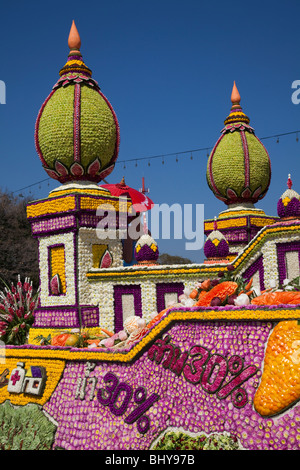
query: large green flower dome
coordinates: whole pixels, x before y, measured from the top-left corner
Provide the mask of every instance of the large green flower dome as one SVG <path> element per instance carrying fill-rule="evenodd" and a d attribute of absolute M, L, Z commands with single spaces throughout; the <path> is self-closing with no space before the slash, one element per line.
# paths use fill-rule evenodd
<path fill-rule="evenodd" d="M 207 167 L 207 181 L 210 188 L 216 197 L 228 205 L 249 203 L 253 204 L 264 197 L 269 187 L 271 175 L 271 166 L 268 153 L 261 141 L 256 136 L 254 130 L 249 124 L 250 120 L 244 113 L 240 105 L 240 96 L 234 82 L 231 99 L 232 103 L 231 112 L 224 122 L 225 126 L 209 157 Z"/>
<path fill-rule="evenodd" d="M 67 63 L 60 71 L 60 78 L 43 104 L 39 112 L 36 123 L 35 134 L 36 149 L 45 170 L 49 176 L 63 183 L 68 181 L 81 180 L 90 181 L 98 183 L 111 173 L 118 155 L 119 145 L 119 125 L 113 108 L 101 91 L 97 82 L 93 79 L 91 70 L 84 64 L 80 49 L 81 44 L 79 34 L 73 21 L 68 42 L 70 49 Z"/>

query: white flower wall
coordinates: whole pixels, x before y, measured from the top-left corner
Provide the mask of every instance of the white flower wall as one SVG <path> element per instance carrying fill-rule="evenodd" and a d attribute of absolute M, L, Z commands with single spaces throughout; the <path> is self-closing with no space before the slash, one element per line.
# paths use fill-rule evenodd
<path fill-rule="evenodd" d="M 92 246 L 95 244 L 104 244 L 108 245 L 108 249 L 112 257 L 112 263 L 111 267 L 114 268 L 119 267 L 123 265 L 122 258 L 122 242 L 118 239 L 113 240 L 99 239 L 94 228 L 80 228 L 77 241 L 78 245 L 77 247 L 78 255 L 77 265 L 78 267 L 78 279 L 79 301 L 80 305 L 96 305 L 95 292 L 92 293 L 91 284 L 87 279 L 86 274 L 89 271 L 93 269 L 93 261 Z"/>
<path fill-rule="evenodd" d="M 41 238 L 39 242 L 39 260 L 40 274 L 41 292 L 40 299 L 42 307 L 57 306 L 70 306 L 76 304 L 75 284 L 76 280 L 75 271 L 75 235 L 72 233 L 64 233 Z M 63 244 L 65 248 L 65 267 L 66 289 L 66 294 L 56 296 L 54 295 L 49 295 L 49 269 L 48 250 L 50 246 Z"/>

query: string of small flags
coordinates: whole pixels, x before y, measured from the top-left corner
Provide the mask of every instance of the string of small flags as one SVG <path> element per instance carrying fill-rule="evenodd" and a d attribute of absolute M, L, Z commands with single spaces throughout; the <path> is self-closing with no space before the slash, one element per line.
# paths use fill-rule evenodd
<path fill-rule="evenodd" d="M 151 160 L 160 160 L 163 165 L 165 164 L 165 160 L 170 157 L 175 157 L 175 162 L 178 163 L 180 157 L 184 156 L 189 156 L 190 160 L 193 160 L 195 153 L 202 152 L 206 152 L 207 159 L 208 158 L 213 147 L 201 147 L 203 148 L 192 149 L 179 152 L 175 152 L 164 154 L 155 155 L 143 157 L 139 157 L 123 160 L 117 160 L 115 164 L 123 165 L 123 169 L 126 169 L 126 164 L 134 162 L 134 166 L 137 167 L 139 162 L 146 161 L 149 168 L 151 165 Z M 31 188 L 38 186 L 41 190 L 41 185 L 47 181 L 49 187 L 51 179 L 50 177 L 44 179 L 21 188 L 12 192 L 12 194 L 19 193 L 19 197 L 24 197 L 21 191 L 29 190 L 29 194 L 31 194 Z M 299 142 L 299 136 L 300 130 L 296 130 L 298 131 L 294 131 L 263 137 L 259 139 L 261 140 L 274 139 L 277 144 L 281 143 L 280 142 L 280 138 L 285 136 L 292 135 L 296 135 L 296 142 Z"/>

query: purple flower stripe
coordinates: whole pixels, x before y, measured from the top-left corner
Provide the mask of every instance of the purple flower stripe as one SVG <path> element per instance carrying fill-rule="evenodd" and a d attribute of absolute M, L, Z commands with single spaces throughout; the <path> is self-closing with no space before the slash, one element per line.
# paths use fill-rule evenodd
<path fill-rule="evenodd" d="M 125 295 L 132 294 L 134 297 L 134 310 L 131 314 L 137 316 L 142 317 L 142 305 L 141 290 L 141 286 L 139 285 L 124 286 L 114 286 L 114 300 L 115 322 L 115 332 L 120 332 L 123 328 L 123 315 L 122 300 L 122 296 Z"/>
<path fill-rule="evenodd" d="M 218 245 L 217 248 L 218 255 L 216 255 L 220 257 L 224 257 L 228 256 L 229 252 L 229 246 L 226 240 L 222 239 Z"/>
<path fill-rule="evenodd" d="M 289 203 L 285 206 L 280 198 L 277 204 L 277 210 L 279 217 L 288 217 L 292 216 L 299 217 L 300 215 L 300 202 L 297 198 L 293 197 Z"/>
<path fill-rule="evenodd" d="M 258 272 L 259 272 L 260 287 L 261 291 L 265 289 L 264 280 L 264 273 L 263 260 L 263 256 L 260 256 L 243 274 L 243 278 L 248 281 Z"/>
<path fill-rule="evenodd" d="M 208 258 L 217 257 L 217 249 L 216 247 L 210 239 L 207 239 L 204 245 L 204 253 L 207 259 Z"/>
<path fill-rule="evenodd" d="M 284 279 L 288 278 L 287 277 L 286 255 L 287 252 L 289 252 L 293 251 L 298 252 L 298 261 L 300 266 L 300 242 L 294 241 L 296 242 L 277 244 L 277 258 L 279 275 L 279 279 L 280 283 L 283 283 Z"/>
<path fill-rule="evenodd" d="M 177 283 L 173 282 L 175 283 L 158 283 L 156 286 L 157 311 L 160 312 L 166 308 L 165 301 L 165 294 L 168 293 L 177 293 L 178 297 L 183 294 L 184 288 L 184 284 L 182 283 Z"/>
<path fill-rule="evenodd" d="M 159 256 L 159 252 L 158 249 L 155 251 L 153 251 L 146 243 L 145 245 L 141 247 L 142 248 L 138 251 L 139 252 L 135 251 L 135 257 L 137 261 L 148 260 L 157 260 Z"/>

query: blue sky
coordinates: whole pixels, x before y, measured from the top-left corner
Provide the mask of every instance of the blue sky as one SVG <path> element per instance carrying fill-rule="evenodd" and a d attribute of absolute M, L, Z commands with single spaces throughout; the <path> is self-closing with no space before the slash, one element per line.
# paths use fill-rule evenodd
<path fill-rule="evenodd" d="M 0 105 L 0 188 L 18 193 L 19 189 L 47 178 L 34 148 L 34 127 L 39 108 L 59 77 L 58 72 L 65 63 L 68 55 L 67 40 L 72 20 L 76 22 L 81 37 L 83 58 L 114 108 L 120 124 L 121 142 L 118 162 L 114 171 L 108 178 L 109 183 L 119 182 L 123 175 L 130 186 L 140 188 L 142 176 L 150 190 L 150 196 L 156 204 L 204 204 L 205 218 L 212 218 L 227 207 L 215 198 L 206 183 L 207 151 L 194 152 L 191 160 L 189 150 L 214 146 L 230 109 L 230 97 L 233 81 L 237 83 L 243 108 L 259 138 L 300 130 L 300 106 L 292 103 L 292 82 L 300 79 L 300 2 L 292 1 L 215 2 L 164 0 L 147 2 L 143 0 L 81 2 L 31 1 L 2 2 L 0 35 L 1 53 L 0 78 L 6 85 L 6 105 Z M 276 215 L 277 200 L 286 188 L 287 175 L 291 172 L 294 189 L 300 191 L 300 144 L 294 135 L 280 137 L 278 144 L 275 138 L 263 141 L 269 152 L 272 164 L 271 186 L 266 196 L 257 206 L 270 215 Z M 186 240 L 162 240 L 158 240 L 160 251 L 188 257 L 197 263 L 203 259 L 203 250 L 185 251 Z M 58 185 L 50 180 L 22 191 L 35 199 L 46 197 L 51 189 Z M 178 163 L 175 156 L 161 158 L 125 163 L 121 161 L 178 152 Z"/>

